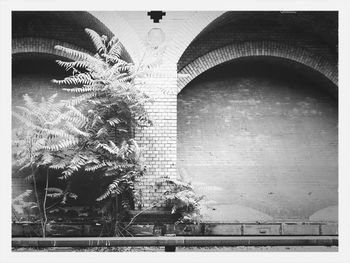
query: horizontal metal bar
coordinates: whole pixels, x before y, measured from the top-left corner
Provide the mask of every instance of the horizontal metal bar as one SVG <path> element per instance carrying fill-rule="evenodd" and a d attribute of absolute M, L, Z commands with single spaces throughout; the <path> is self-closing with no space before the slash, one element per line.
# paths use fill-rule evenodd
<path fill-rule="evenodd" d="M 132 246 L 338 246 L 338 236 L 248 236 L 216 237 L 202 237 L 186 236 L 166 237 L 162 236 L 160 237 L 90 237 L 68 238 L 64 237 L 52 238 L 12 238 L 12 246 L 15 247 L 109 247 Z"/>

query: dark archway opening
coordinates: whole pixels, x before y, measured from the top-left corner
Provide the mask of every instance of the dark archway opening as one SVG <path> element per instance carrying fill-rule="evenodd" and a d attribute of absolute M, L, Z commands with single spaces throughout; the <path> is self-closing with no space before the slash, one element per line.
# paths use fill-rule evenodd
<path fill-rule="evenodd" d="M 69 99 L 78 94 L 68 92 L 63 90 L 63 88 L 72 88 L 72 86 L 59 85 L 51 82 L 52 79 L 62 79 L 70 75 L 54 61 L 58 59 L 66 61 L 69 59 L 50 54 L 38 53 L 19 53 L 12 56 L 12 111 L 17 111 L 15 106 L 24 106 L 23 95 L 28 94 L 35 102 L 39 102 L 43 97 L 47 99 L 57 92 L 56 102 Z M 107 212 L 114 208 L 114 204 L 112 199 L 107 201 L 96 201 L 97 198 L 103 194 L 113 178 L 105 177 L 102 174 L 83 171 L 75 174 L 68 181 L 59 179 L 62 175 L 60 170 L 51 170 L 49 178 L 49 188 L 57 188 L 77 194 L 77 199 L 68 198 L 66 204 L 60 204 L 61 198 L 48 198 L 47 201 L 48 214 L 49 218 L 60 218 L 60 220 L 98 220 L 103 216 L 103 212 Z M 19 170 L 19 167 L 12 166 L 12 197 L 14 198 L 18 196 L 28 189 L 33 190 L 33 181 L 24 179 L 30 174 L 30 169 Z M 37 184 L 39 197 L 41 204 L 44 197 L 44 192 L 46 181 L 46 170 L 41 169 L 37 175 Z M 12 118 L 12 138 L 15 139 L 15 131 L 21 123 L 16 118 Z M 125 128 L 128 132 L 127 137 L 133 136 L 130 122 L 125 124 Z M 130 112 L 124 112 L 124 120 L 131 120 Z M 125 135 L 125 133 L 120 133 L 117 138 L 121 141 L 121 135 Z M 35 200 L 34 192 L 29 199 Z M 117 142 L 114 137 L 110 140 Z M 35 209 L 29 212 L 34 213 Z"/>
<path fill-rule="evenodd" d="M 202 74 L 185 87 L 178 95 L 178 158 L 177 162 L 179 174 L 192 182 L 198 191 L 213 201 L 213 210 L 208 211 L 207 220 L 224 221 L 255 221 L 288 220 L 307 221 L 315 219 L 312 214 L 318 213 L 316 220 L 337 221 L 338 158 L 337 154 L 338 140 L 338 114 L 337 87 L 322 75 L 302 65 L 283 59 L 268 57 L 246 57 L 214 68 Z"/>

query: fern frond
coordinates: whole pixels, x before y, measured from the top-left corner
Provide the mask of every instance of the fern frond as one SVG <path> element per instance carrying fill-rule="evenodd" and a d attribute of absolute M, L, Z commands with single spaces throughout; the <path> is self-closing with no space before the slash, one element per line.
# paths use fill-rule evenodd
<path fill-rule="evenodd" d="M 84 122 L 88 122 L 88 118 L 79 110 L 73 106 L 72 105 L 68 105 L 70 106 L 67 106 L 70 111 L 69 110 L 68 114 L 71 114 L 78 117 L 78 118 Z"/>
<path fill-rule="evenodd" d="M 100 128 L 96 134 L 96 137 L 100 137 L 104 135 L 107 136 L 108 134 L 108 129 L 105 127 L 101 127 L 103 128 Z"/>
<path fill-rule="evenodd" d="M 31 174 L 27 176 L 23 179 L 27 182 L 29 182 L 33 180 L 34 176 L 34 174 Z"/>
<path fill-rule="evenodd" d="M 55 187 L 50 187 L 48 188 L 45 189 L 49 192 L 62 193 L 63 193 L 63 190 L 59 188 Z"/>
<path fill-rule="evenodd" d="M 107 165 L 103 162 L 95 165 L 89 165 L 85 167 L 85 171 L 95 171 L 102 168 L 106 166 Z"/>
<path fill-rule="evenodd" d="M 79 140 L 75 138 L 69 138 L 71 139 L 66 139 L 59 142 L 59 143 L 46 146 L 43 148 L 52 151 L 57 151 L 76 145 L 79 141 Z"/>
<path fill-rule="evenodd" d="M 38 126 L 33 123 L 30 119 L 26 118 L 25 117 L 20 115 L 15 112 L 12 112 L 12 115 L 28 127 L 35 129 L 41 130 L 41 127 Z"/>
<path fill-rule="evenodd" d="M 59 80 L 53 79 L 52 82 L 58 84 L 70 85 L 75 84 L 73 85 L 83 84 L 88 85 L 93 83 L 93 79 L 91 77 L 90 73 L 79 73 L 79 74 L 67 77 L 62 80 Z"/>
<path fill-rule="evenodd" d="M 46 188 L 47 192 L 47 196 L 51 198 L 55 198 L 62 197 L 64 194 L 63 190 L 59 188 L 51 187 L 50 188 Z"/>
<path fill-rule="evenodd" d="M 56 98 L 58 94 L 56 93 L 54 94 L 48 98 L 48 99 L 46 103 L 46 107 L 49 109 L 51 109 L 53 107 L 55 98 Z"/>
<path fill-rule="evenodd" d="M 115 36 L 113 36 L 110 40 L 107 45 L 108 48 L 110 48 L 116 43 L 119 41 L 117 37 Z"/>
<path fill-rule="evenodd" d="M 87 69 L 92 69 L 94 68 L 92 64 L 87 61 L 83 60 L 79 60 L 71 62 L 67 62 L 59 60 L 56 60 L 56 62 L 59 66 L 63 67 L 66 71 L 68 71 L 75 68 Z"/>
<path fill-rule="evenodd" d="M 95 31 L 87 28 L 86 27 L 85 32 L 88 34 L 92 41 L 98 53 L 99 52 L 106 52 L 106 47 L 101 38 Z"/>
<path fill-rule="evenodd" d="M 68 133 L 64 130 L 55 128 L 55 129 L 44 129 L 39 127 L 39 130 L 41 130 L 46 133 L 46 134 L 51 135 L 55 137 L 59 137 L 64 138 L 70 140 L 72 140 L 76 138 L 72 135 Z"/>
<path fill-rule="evenodd" d="M 91 98 L 97 95 L 96 94 L 95 92 L 89 92 L 84 94 L 83 94 L 70 100 L 66 101 L 64 101 L 64 105 L 67 106 L 75 106 L 81 103 L 82 102 L 86 101 Z"/>
<path fill-rule="evenodd" d="M 106 121 L 113 127 L 116 125 L 121 123 L 121 120 L 118 118 L 113 118 Z"/>
<path fill-rule="evenodd" d="M 100 88 L 98 86 L 94 85 L 85 85 L 79 88 L 65 88 L 62 90 L 75 93 L 84 93 L 94 91 L 98 91 Z"/>
<path fill-rule="evenodd" d="M 123 191 L 122 187 L 119 186 L 120 180 L 121 179 L 116 179 L 110 184 L 106 190 L 101 196 L 96 199 L 96 201 L 101 201 L 105 199 L 113 193 L 115 193 L 119 194 L 123 192 Z"/>
<path fill-rule="evenodd" d="M 96 201 L 101 201 L 105 199 L 109 196 L 111 195 L 111 190 L 108 188 L 103 194 L 96 199 Z"/>
<path fill-rule="evenodd" d="M 102 148 L 112 154 L 116 155 L 119 153 L 119 149 L 114 143 L 114 148 L 113 146 L 111 147 L 106 144 L 99 143 L 96 147 L 97 148 Z"/>
<path fill-rule="evenodd" d="M 69 57 L 74 60 L 84 61 L 88 61 L 90 63 L 96 63 L 97 65 L 101 65 L 103 62 L 95 57 L 92 56 L 85 52 L 79 51 L 69 48 L 58 45 L 57 44 L 54 48 L 59 51 L 63 52 L 64 53 Z"/>
<path fill-rule="evenodd" d="M 33 114 L 32 110 L 31 112 L 27 107 L 20 106 L 16 106 L 16 108 L 20 110 L 22 112 L 22 116 L 23 115 L 29 116 Z"/>
<path fill-rule="evenodd" d="M 76 134 L 81 135 L 85 137 L 90 137 L 90 133 L 85 132 L 79 129 L 69 122 L 66 123 L 68 124 L 66 124 L 70 131 L 71 131 Z"/>
<path fill-rule="evenodd" d="M 59 170 L 64 169 L 67 165 L 68 167 L 69 161 L 67 160 L 64 159 L 60 160 L 60 161 L 49 166 L 49 168 L 57 170 Z"/>
<path fill-rule="evenodd" d="M 15 202 L 23 202 L 25 198 L 29 197 L 32 193 L 32 190 L 27 189 L 26 191 L 16 197 L 12 200 L 13 204 Z"/>
<path fill-rule="evenodd" d="M 108 53 L 109 56 L 113 57 L 120 58 L 123 48 L 123 47 L 120 41 L 116 41 L 116 42 L 112 44 L 110 49 Z"/>

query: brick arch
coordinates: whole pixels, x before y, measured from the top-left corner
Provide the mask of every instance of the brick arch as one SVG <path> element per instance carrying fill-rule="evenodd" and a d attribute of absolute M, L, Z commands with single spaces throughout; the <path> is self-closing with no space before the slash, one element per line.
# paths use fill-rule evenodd
<path fill-rule="evenodd" d="M 27 37 L 23 38 L 16 38 L 12 39 L 12 54 L 27 53 L 39 53 L 55 55 L 67 58 L 72 59 L 64 53 L 53 48 L 55 45 L 59 45 L 77 50 L 89 53 L 88 51 L 75 45 L 68 43 L 52 39 L 40 38 Z"/>
<path fill-rule="evenodd" d="M 225 12 L 219 11 L 209 11 L 207 12 L 198 12 L 196 13 L 188 19 L 186 21 L 179 29 L 173 38 L 170 45 L 165 52 L 164 57 L 171 63 L 177 63 L 183 53 L 193 40 L 212 22 L 217 18 L 221 16 Z"/>
<path fill-rule="evenodd" d="M 333 84 L 338 85 L 338 76 L 337 65 L 333 64 L 323 57 L 316 55 L 306 50 L 285 44 L 274 42 L 246 42 L 242 43 L 237 43 L 225 46 L 221 48 L 212 51 L 198 58 L 182 69 L 179 73 L 186 75 L 178 79 L 178 93 L 192 80 L 204 72 L 220 64 L 239 58 L 253 56 L 268 56 L 282 58 L 297 62 L 313 69 L 320 73 L 330 80 Z"/>
<path fill-rule="evenodd" d="M 92 15 L 102 23 L 120 40 L 128 54 L 129 54 L 133 62 L 137 63 L 141 58 L 144 47 L 143 43 L 139 36 L 135 31 L 129 24 L 122 16 L 122 12 L 114 12 L 96 11 L 88 12 Z"/>

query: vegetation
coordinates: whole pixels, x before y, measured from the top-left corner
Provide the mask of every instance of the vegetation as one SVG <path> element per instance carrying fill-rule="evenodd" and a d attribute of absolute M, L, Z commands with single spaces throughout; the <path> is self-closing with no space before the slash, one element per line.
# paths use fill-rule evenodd
<path fill-rule="evenodd" d="M 43 98 L 40 103 L 34 102 L 28 95 L 24 96 L 25 105 L 16 107 L 20 113 L 13 112 L 13 116 L 19 120 L 22 124 L 16 131 L 16 138 L 13 142 L 14 146 L 13 148 L 15 164 L 21 170 L 27 170 L 26 180 L 33 180 L 34 191 L 36 202 L 36 207 L 29 201 L 30 208 L 37 208 L 42 218 L 41 222 L 43 235 L 45 236 L 45 226 L 47 222 L 46 203 L 48 197 L 62 197 L 62 203 L 69 197 L 76 198 L 75 194 L 59 189 L 48 188 L 50 170 L 55 169 L 59 169 L 63 160 L 73 153 L 73 149 L 79 142 L 79 136 L 88 136 L 79 130 L 83 125 L 84 117 L 72 106 L 66 107 L 64 103 L 55 103 L 55 99 L 56 95 L 51 96 L 47 101 Z M 37 189 L 37 178 L 43 171 L 46 175 L 45 194 L 42 203 L 40 202 Z M 23 204 L 24 200 L 31 192 L 27 191 L 14 200 Z"/>
<path fill-rule="evenodd" d="M 108 42 L 107 36 L 100 36 L 91 29 L 86 30 L 98 52 L 94 55 L 60 46 L 54 47 L 73 59 L 69 62 L 57 60 L 57 63 L 71 74 L 62 80 L 52 80 L 58 84 L 71 85 L 72 88 L 63 89 L 73 94 L 72 99 L 56 101 L 56 94 L 38 103 L 33 101 L 28 95 L 24 96 L 24 106 L 18 107 L 13 116 L 23 124 L 17 129 L 13 147 L 15 164 L 21 170 L 26 171 L 26 178 L 33 181 L 35 201 L 24 201 L 32 193 L 29 189 L 23 194 L 13 200 L 14 212 L 20 213 L 27 209 L 37 209 L 41 217 L 42 235 L 46 236 L 47 212 L 47 199 L 57 198 L 63 204 L 70 198 L 75 200 L 78 196 L 70 191 L 70 181 L 73 176 L 80 173 L 100 178 L 105 187 L 95 201 L 102 202 L 118 195 L 123 210 L 134 208 L 134 197 L 138 194 L 135 190 L 135 180 L 144 174 L 145 168 L 140 158 L 141 154 L 139 147 L 133 137 L 135 128 L 152 125 L 144 106 L 153 100 L 147 94 L 147 88 L 145 81 L 149 73 L 153 72 L 159 61 L 160 57 L 150 62 L 141 61 L 138 65 L 124 61 L 121 56 L 123 47 L 116 37 L 112 37 Z M 185 221 L 191 219 L 198 211 L 197 202 L 201 199 L 196 197 L 189 185 L 176 181 L 167 181 L 172 187 L 164 195 L 174 212 L 181 212 Z M 37 178 L 45 173 L 45 183 L 43 199 L 39 197 L 37 186 Z M 50 186 L 50 179 L 58 174 L 62 181 L 66 182 L 66 189 Z"/>
<path fill-rule="evenodd" d="M 174 180 L 166 179 L 170 186 L 169 190 L 165 191 L 164 194 L 167 204 L 171 209 L 171 213 L 177 213 L 181 215 L 181 217 L 178 223 L 199 223 L 202 221 L 201 208 L 203 206 L 203 202 L 201 202 L 205 196 L 198 195 L 194 190 L 190 183 L 188 183 L 183 180 Z"/>

